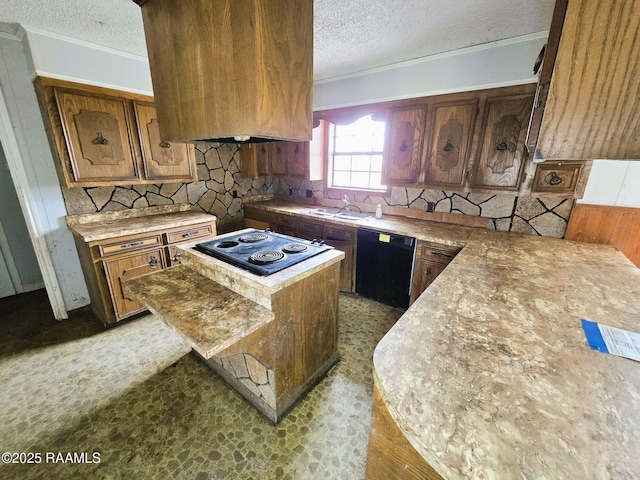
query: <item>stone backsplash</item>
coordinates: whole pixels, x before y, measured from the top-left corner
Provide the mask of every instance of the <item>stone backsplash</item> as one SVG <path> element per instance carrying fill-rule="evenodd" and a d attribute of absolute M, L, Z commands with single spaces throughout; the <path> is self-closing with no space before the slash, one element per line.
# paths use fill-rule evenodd
<path fill-rule="evenodd" d="M 198 178 L 195 182 L 106 187 L 62 188 L 68 213 L 73 214 L 91 213 L 171 204 L 188 203 L 218 218 L 218 231 L 222 233 L 242 228 L 243 224 L 242 197 L 246 195 L 263 195 L 270 194 L 289 196 L 294 201 L 298 198 L 307 196 L 307 191 L 311 191 L 314 198 L 333 198 L 324 190 L 323 181 L 310 182 L 298 180 L 266 178 L 250 179 L 241 177 L 238 145 L 200 142 L 195 147 Z M 563 238 L 574 202 L 572 198 L 549 196 L 535 197 L 498 194 L 464 193 L 420 189 L 392 187 L 390 196 L 362 195 L 352 196 L 351 201 L 417 209 L 426 211 L 428 202 L 433 202 L 435 211 L 487 217 L 493 229 L 559 238 Z"/>

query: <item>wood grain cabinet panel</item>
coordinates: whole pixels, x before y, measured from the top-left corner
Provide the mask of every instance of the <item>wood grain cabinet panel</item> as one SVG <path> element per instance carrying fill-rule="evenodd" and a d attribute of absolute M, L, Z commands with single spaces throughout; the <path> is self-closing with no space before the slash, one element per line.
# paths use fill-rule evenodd
<path fill-rule="evenodd" d="M 55 95 L 65 139 L 71 162 L 72 182 L 107 181 L 134 181 L 139 178 L 135 150 L 131 141 L 132 123 L 125 99 L 112 97 L 92 95 L 56 88 Z"/>
<path fill-rule="evenodd" d="M 306 179 L 308 176 L 309 142 L 287 142 L 286 161 L 288 178 Z"/>
<path fill-rule="evenodd" d="M 410 294 L 410 305 L 421 295 L 454 258 L 460 250 L 460 248 L 427 242 L 420 241 L 417 246 L 415 263 Z"/>
<path fill-rule="evenodd" d="M 519 188 L 525 153 L 525 148 L 524 144 L 533 103 L 533 94 L 491 98 L 487 99 L 483 121 L 481 143 L 479 149 L 479 159 L 472 182 L 473 187 L 489 187 L 493 189 L 515 190 Z"/>
<path fill-rule="evenodd" d="M 542 192 L 564 194 L 573 194 L 580 179 L 584 163 L 546 162 L 537 164 L 532 186 L 532 192 Z"/>
<path fill-rule="evenodd" d="M 455 103 L 444 103 L 431 106 L 429 124 L 428 152 L 425 164 L 425 172 L 424 183 L 435 186 L 450 187 L 459 187 L 463 185 L 465 180 L 468 164 L 473 132 L 478 108 L 478 99 L 469 99 L 471 100 Z"/>
<path fill-rule="evenodd" d="M 166 268 L 167 264 L 164 253 L 164 249 L 162 247 L 134 254 L 103 261 L 106 277 L 114 307 L 116 320 L 120 320 L 142 311 L 146 310 L 146 307 L 137 301 L 127 298 L 123 291 L 122 285 L 122 281 L 129 278 L 132 278 Z"/>
<path fill-rule="evenodd" d="M 563 20 L 558 49 L 534 156 L 535 160 L 640 159 L 640 110 L 639 106 L 640 74 L 638 23 L 640 25 L 640 2 L 620 0 L 570 0 L 567 5 Z"/>
<path fill-rule="evenodd" d="M 193 179 L 195 172 L 195 150 L 193 144 L 165 142 L 161 140 L 155 106 L 147 102 L 133 101 L 134 106 L 138 133 L 141 146 L 145 176 L 148 180 L 177 181 L 189 181 Z"/>
<path fill-rule="evenodd" d="M 154 183 L 197 180 L 194 144 L 176 144 L 164 142 L 160 137 L 155 109 L 152 97 L 49 78 L 38 77 L 34 82 L 52 151 L 57 160 L 56 165 L 61 183 L 70 188 Z"/>
<path fill-rule="evenodd" d="M 417 108 L 395 109 L 390 111 L 387 122 L 387 140 L 385 150 L 383 181 L 386 185 L 400 186 L 418 184 L 420 174 L 425 125 L 426 107 L 415 107 Z"/>

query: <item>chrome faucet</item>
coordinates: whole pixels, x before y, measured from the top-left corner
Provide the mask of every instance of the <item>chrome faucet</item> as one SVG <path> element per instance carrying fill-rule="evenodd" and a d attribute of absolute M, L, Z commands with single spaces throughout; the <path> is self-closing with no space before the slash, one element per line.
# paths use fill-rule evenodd
<path fill-rule="evenodd" d="M 350 202 L 348 197 L 349 196 L 345 194 L 343 197 L 343 199 L 344 209 L 348 211 L 350 208 Z"/>

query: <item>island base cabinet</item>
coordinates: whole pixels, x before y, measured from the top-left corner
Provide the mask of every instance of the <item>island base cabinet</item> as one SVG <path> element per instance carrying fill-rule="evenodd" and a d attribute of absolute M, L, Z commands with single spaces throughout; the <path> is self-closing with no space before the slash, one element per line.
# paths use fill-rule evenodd
<path fill-rule="evenodd" d="M 365 480 L 443 480 L 443 478 L 425 461 L 404 436 L 389 413 L 376 386 L 374 384 L 372 419 L 367 454 L 366 473 Z"/>

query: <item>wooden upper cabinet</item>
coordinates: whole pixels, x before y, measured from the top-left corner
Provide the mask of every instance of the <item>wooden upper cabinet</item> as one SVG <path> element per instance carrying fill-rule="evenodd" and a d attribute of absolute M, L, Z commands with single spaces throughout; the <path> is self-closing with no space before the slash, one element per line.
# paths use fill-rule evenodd
<path fill-rule="evenodd" d="M 195 167 L 195 153 L 193 144 L 179 143 L 172 143 L 161 140 L 155 107 L 152 103 L 133 101 L 139 138 L 141 144 L 145 177 L 150 180 L 162 180 L 189 181 L 193 179 Z"/>
<path fill-rule="evenodd" d="M 287 142 L 286 150 L 287 149 L 286 155 L 287 157 L 287 173 L 290 178 L 306 179 L 308 175 L 309 153 L 309 142 Z"/>
<path fill-rule="evenodd" d="M 138 179 L 138 171 L 135 151 L 131 139 L 132 123 L 125 99 L 99 95 L 91 95 L 56 87 L 54 92 L 61 124 L 70 161 L 70 171 L 64 170 L 69 183 L 84 183 L 95 181 L 118 181 L 132 182 Z"/>
<path fill-rule="evenodd" d="M 152 97 L 49 78 L 38 77 L 34 82 L 52 152 L 57 159 L 56 166 L 61 182 L 70 188 L 154 183 L 197 180 L 195 149 L 192 144 L 167 144 L 159 134 L 158 124 Z"/>
<path fill-rule="evenodd" d="M 428 121 L 428 151 L 425 164 L 425 172 L 424 183 L 444 187 L 461 187 L 465 181 L 478 106 L 478 98 L 454 103 L 432 104 Z"/>
<path fill-rule="evenodd" d="M 638 60 L 640 49 L 640 36 L 637 31 L 640 20 L 640 2 L 620 0 L 569 0 L 567 7 L 547 99 L 534 156 L 536 160 L 551 159 L 640 159 L 640 64 Z"/>
<path fill-rule="evenodd" d="M 472 179 L 472 186 L 496 189 L 515 190 L 519 189 L 524 158 L 524 144 L 533 102 L 533 94 L 528 94 L 494 98 L 487 98 L 484 114 L 481 141 L 476 169 Z"/>
<path fill-rule="evenodd" d="M 419 180 L 425 126 L 426 106 L 421 107 L 391 110 L 388 116 L 387 127 L 387 139 L 385 149 L 385 156 L 383 176 L 383 184 L 396 186 L 417 184 Z"/>
<path fill-rule="evenodd" d="M 255 178 L 272 176 L 301 179 L 313 181 L 323 179 L 323 166 L 325 158 L 327 124 L 322 120 L 319 125 L 313 129 L 313 138 L 311 142 L 276 142 L 246 143 L 240 145 L 240 163 L 241 175 L 246 178 Z"/>
<path fill-rule="evenodd" d="M 313 42 L 313 0 L 258 1 L 254 0 L 194 0 L 186 1 L 164 0 L 135 0 L 141 7 L 156 105 L 162 138 L 169 141 L 189 141 L 214 139 L 218 141 L 244 135 L 273 140 L 310 141 L 312 129 Z"/>

